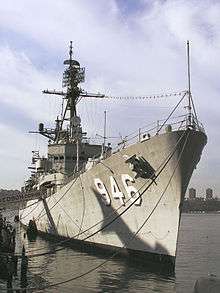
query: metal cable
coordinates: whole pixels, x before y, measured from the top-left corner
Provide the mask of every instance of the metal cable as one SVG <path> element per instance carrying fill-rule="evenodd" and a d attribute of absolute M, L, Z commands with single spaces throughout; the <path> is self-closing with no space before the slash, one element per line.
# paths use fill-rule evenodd
<path fill-rule="evenodd" d="M 29 291 L 40 290 L 40 291 L 45 289 L 54 287 L 65 284 L 80 278 L 96 270 L 100 267 L 101 267 L 108 262 L 114 257 L 119 254 L 122 249 L 126 248 L 130 242 L 134 241 L 133 240 L 138 234 L 150 218 L 156 209 L 165 194 L 166 191 L 173 177 L 178 166 L 184 150 L 188 139 L 189 133 L 190 132 L 186 130 L 187 134 L 183 147 L 178 157 L 178 159 L 177 163 L 165 188 L 158 200 L 156 204 L 148 216 L 132 237 L 131 239 L 121 247 L 118 247 L 116 252 L 114 253 L 108 258 L 100 264 L 85 272 L 81 274 L 66 280 L 62 281 L 46 286 L 42 287 L 22 288 L 9 289 L 10 291 L 17 290 L 27 290 Z M 148 187 L 141 193 L 143 194 L 148 188 Z M 2 289 L 5 290 L 9 290 L 7 289 Z"/>
<path fill-rule="evenodd" d="M 128 100 L 145 99 L 151 99 L 160 98 L 164 98 L 174 96 L 179 96 L 186 92 L 185 90 L 183 91 L 171 93 L 163 94 L 158 95 L 158 94 L 143 96 L 104 96 L 105 99 L 114 99 L 119 100 L 123 99 Z"/>
<path fill-rule="evenodd" d="M 83 234 L 96 226 L 104 221 L 109 218 L 117 212 L 123 205 L 120 206 L 120 207 L 113 212 L 108 217 L 101 220 L 80 233 L 77 234 L 69 238 L 59 242 L 55 245 L 63 244 L 68 242 L 82 234 Z M 164 164 L 163 168 L 160 170 L 155 179 L 158 177 L 170 160 L 174 154 L 178 146 L 185 134 L 187 130 L 185 131 L 184 131 L 181 137 L 180 137 L 171 153 L 167 156 L 163 163 L 161 164 L 157 170 L 158 171 L 162 166 Z M 145 190 L 121 213 L 116 216 L 116 218 L 112 219 L 111 223 L 113 222 L 119 217 L 127 211 L 141 196 L 146 190 Z M 66 249 L 62 247 L 57 249 L 42 253 L 30 255 L 27 257 L 35 257 L 53 253 L 57 251 L 59 251 L 64 249 Z M 85 237 L 87 238 L 82 239 L 82 241 L 87 239 L 93 236 L 108 226 L 110 225 L 108 223 L 106 227 L 106 225 L 89 236 Z M 151 178 L 145 182 L 139 189 L 135 194 L 139 192 L 147 183 Z M 147 189 L 151 186 L 154 181 L 151 181 L 149 185 L 148 184 Z M 31 251 L 38 251 L 44 249 L 42 248 L 38 248 L 40 249 L 33 250 Z M 132 199 L 130 198 L 129 198 L 126 203 L 130 200 Z M 16 256 L 21 257 L 21 254 Z"/>
<path fill-rule="evenodd" d="M 82 217 L 80 225 L 78 235 L 79 233 L 78 238 L 81 232 L 84 220 L 85 214 L 85 197 L 84 188 L 82 183 L 82 179 L 80 175 L 79 177 L 81 185 L 82 192 L 83 198 L 83 208 Z"/>
<path fill-rule="evenodd" d="M 80 233 L 77 234 L 69 238 L 59 242 L 58 243 L 57 245 L 66 243 L 77 237 L 78 237 L 82 234 L 84 234 L 88 231 L 95 227 L 106 220 L 106 219 L 111 218 L 112 215 L 116 214 L 117 211 L 122 207 L 124 207 L 124 205 L 121 205 L 120 207 L 113 212 L 107 217 L 96 223 Z M 173 151 L 166 157 L 165 164 L 161 170 L 162 170 L 172 157 L 174 154 L 176 150 L 178 145 L 184 136 L 186 131 L 185 131 L 180 138 L 175 146 Z M 118 216 L 111 221 L 113 222 L 126 211 L 140 198 L 142 194 L 140 194 L 136 199 L 136 200 L 131 203 L 123 212 L 117 215 Z M 100 229 L 95 232 L 91 235 L 86 237 L 87 238 L 82 239 L 82 241 L 89 238 L 95 234 L 96 234 L 105 228 L 107 227 L 103 226 L 102 229 Z M 43 253 L 31 255 L 28 257 L 32 257 L 44 255 L 51 253 L 49 252 L 51 251 Z M 148 182 L 151 178 L 145 182 L 139 189 L 135 194 L 139 192 Z M 66 248 L 64 248 L 63 247 L 58 249 L 55 251 L 59 251 Z M 162 166 L 165 163 L 163 162 L 157 170 L 159 170 Z M 153 181 L 151 181 L 148 188 L 155 182 Z M 161 171 L 156 175 L 157 177 L 156 178 L 160 175 Z M 129 198 L 126 203 L 130 200 L 132 199 L 130 198 Z M 53 249 L 52 254 L 54 251 Z"/>
<path fill-rule="evenodd" d="M 183 96 L 171 112 L 167 118 L 161 126 L 157 131 L 156 134 L 160 133 L 159 132 L 163 127 L 175 111 L 178 107 L 185 97 L 187 93 L 186 91 Z"/>
<path fill-rule="evenodd" d="M 51 210 L 58 204 L 72 187 L 74 183 L 75 183 L 78 178 L 78 176 L 74 179 L 76 180 L 73 180 L 69 187 L 59 199 L 50 209 Z M 41 215 L 42 211 L 44 211 L 44 208 L 43 208 L 38 216 L 35 220 L 36 221 L 37 221 L 42 217 L 45 215 L 47 214 L 45 213 Z M 52 199 L 53 195 L 53 193 L 51 196 Z"/>

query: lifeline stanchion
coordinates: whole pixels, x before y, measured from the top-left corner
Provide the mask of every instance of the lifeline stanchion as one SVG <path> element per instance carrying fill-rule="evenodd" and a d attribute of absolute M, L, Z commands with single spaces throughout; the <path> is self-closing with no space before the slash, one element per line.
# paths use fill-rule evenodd
<path fill-rule="evenodd" d="M 36 290 L 45 290 L 45 289 L 54 287 L 71 282 L 84 276 L 87 275 L 102 266 L 115 256 L 120 253 L 121 249 L 125 248 L 128 244 L 128 243 L 132 241 L 144 226 L 150 218 L 156 209 L 158 205 L 164 196 L 167 189 L 170 183 L 179 164 L 188 139 L 189 134 L 189 130 L 186 130 L 185 135 L 186 133 L 186 136 L 184 144 L 182 149 L 178 157 L 178 161 L 170 178 L 164 190 L 158 200 L 156 204 L 148 216 L 139 228 L 128 242 L 123 245 L 123 247 L 118 247 L 118 248 L 113 255 L 112 255 L 100 264 L 87 271 L 86 272 L 63 281 L 52 284 L 48 286 L 42 287 L 36 287 L 28 288 L 28 291 L 32 292 Z M 161 169 L 157 175 L 158 177 L 161 172 L 162 172 L 166 165 L 172 157 L 171 155 L 171 158 L 165 164 L 162 169 Z M 142 194 L 149 188 L 153 181 L 142 191 Z M 14 289 L 8 289 L 11 290 L 10 293 Z M 137 197 L 134 202 L 137 201 Z M 25 289 L 23 288 L 17 288 L 20 289 Z M 26 292 L 26 290 L 22 292 Z"/>
<path fill-rule="evenodd" d="M 188 128 L 181 136 L 175 146 L 173 150 L 169 154 L 164 161 L 159 167 L 157 171 L 158 171 L 158 175 L 157 173 L 156 177 L 157 178 L 166 166 L 171 159 L 175 153 L 179 144 L 182 140 L 186 134 L 189 130 Z M 85 240 L 91 237 L 107 227 L 119 217 L 127 211 L 130 207 L 134 205 L 134 204 L 147 189 L 152 185 L 153 181 L 152 182 L 148 184 L 148 185 L 142 193 L 121 213 L 116 216 L 111 222 L 99 229 L 94 233 L 93 233 L 81 240 Z M 103 220 L 102 220 L 97 223 L 93 225 L 89 228 L 79 233 L 68 239 L 63 240 L 59 242 L 59 244 L 63 244 L 86 232 L 97 225 L 98 224 L 103 222 Z M 65 249 L 65 247 L 60 247 L 62 248 L 55 249 L 51 251 L 40 253 L 29 255 L 29 258 L 41 256 L 49 254 Z M 148 182 L 145 182 L 138 191 L 138 192 L 145 187 Z M 37 249 L 34 251 L 40 250 L 42 249 Z M 113 214 L 116 212 L 114 211 L 112 214 Z M 118 210 L 117 208 L 116 211 Z"/>
<path fill-rule="evenodd" d="M 22 250 L 21 267 L 20 282 L 21 288 L 25 288 L 27 287 L 27 274 L 28 262 L 28 258 L 25 253 L 25 249 L 24 244 Z M 22 292 L 22 293 L 26 293 L 26 289 L 23 289 Z"/>

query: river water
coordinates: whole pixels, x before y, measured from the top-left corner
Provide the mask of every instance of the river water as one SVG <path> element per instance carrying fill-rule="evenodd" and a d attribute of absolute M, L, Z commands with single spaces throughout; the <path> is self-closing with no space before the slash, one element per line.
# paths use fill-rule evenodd
<path fill-rule="evenodd" d="M 193 292 L 194 283 L 199 277 L 206 276 L 210 273 L 217 275 L 220 279 L 220 214 L 183 214 L 181 222 L 176 263 L 176 272 L 174 277 L 159 274 L 154 272 L 146 265 L 135 264 L 119 259 L 111 259 L 103 265 L 102 264 L 108 257 L 99 257 L 85 253 L 77 252 L 70 248 L 66 248 L 49 255 L 41 256 L 29 259 L 28 280 L 30 287 L 48 286 L 48 288 L 40 291 L 35 289 L 34 292 L 68 293 L 73 292 L 83 293 L 92 292 L 130 292 L 134 293 L 139 292 L 188 293 Z M 41 248 L 45 251 L 52 250 L 53 244 L 38 237 L 35 241 L 23 240 L 23 231 L 18 226 L 18 238 L 20 238 L 17 249 L 20 250 L 23 242 L 25 243 L 27 250 L 35 250 Z M 57 287 L 49 287 L 55 283 L 64 281 L 80 275 L 99 265 L 101 265 L 99 268 L 84 276 L 71 282 L 65 283 Z M 0 282 L 0 293 L 5 286 L 4 282 Z"/>

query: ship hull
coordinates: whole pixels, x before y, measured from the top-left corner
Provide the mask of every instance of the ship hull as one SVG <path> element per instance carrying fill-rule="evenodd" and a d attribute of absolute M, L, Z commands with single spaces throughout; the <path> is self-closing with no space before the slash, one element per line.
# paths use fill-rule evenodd
<path fill-rule="evenodd" d="M 53 237 L 60 237 L 72 240 L 79 244 L 92 249 L 97 248 L 103 250 L 114 250 L 116 254 L 134 256 L 152 261 L 165 263 L 174 268 L 179 225 L 181 214 L 181 205 L 192 173 L 198 162 L 207 139 L 203 132 L 191 130 L 185 131 L 181 130 L 155 136 L 151 138 L 124 148 L 102 161 L 73 179 L 54 194 L 43 200 L 33 200 L 26 203 L 29 208 L 22 207 L 20 211 L 21 224 L 28 225 L 29 221 L 34 219 L 40 232 Z"/>

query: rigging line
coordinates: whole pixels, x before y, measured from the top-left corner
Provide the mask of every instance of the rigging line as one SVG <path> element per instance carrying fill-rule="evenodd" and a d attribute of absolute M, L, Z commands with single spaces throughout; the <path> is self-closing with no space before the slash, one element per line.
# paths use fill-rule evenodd
<path fill-rule="evenodd" d="M 105 218 L 96 223 L 85 230 L 79 233 L 79 232 L 73 236 L 71 238 L 60 241 L 55 243 L 54 246 L 54 247 L 58 245 L 64 244 L 70 241 L 74 238 L 76 238 L 83 234 L 84 234 L 93 228 L 112 216 L 113 215 L 120 209 L 125 206 L 123 205 L 121 205 L 109 215 Z M 70 219 L 73 223 L 79 227 L 75 222 L 65 210 L 60 203 L 58 203 L 61 208 L 64 212 Z M 28 252 L 33 252 L 42 250 L 46 247 L 42 247 L 30 251 Z M 143 186 L 147 184 L 147 182 L 151 179 L 148 179 L 135 194 L 142 188 L 143 188 Z M 128 198 L 128 199 L 125 203 L 129 202 L 131 199 L 132 198 Z M 36 256 L 41 256 L 37 254 L 36 254 Z M 160 166 L 161 167 L 162 163 Z M 33 257 L 35 256 L 34 254 Z M 19 256 L 18 254 L 17 256 Z"/>
<path fill-rule="evenodd" d="M 198 125 L 199 121 L 198 120 L 196 111 L 194 102 L 192 98 L 192 95 L 190 94 L 192 106 L 193 106 L 193 109 L 197 123 Z"/>
<path fill-rule="evenodd" d="M 123 207 L 125 206 L 123 205 L 122 205 L 118 208 L 107 217 L 96 223 L 80 233 L 81 234 L 77 234 L 68 239 L 62 240 L 64 241 L 59 242 L 59 244 L 65 243 L 76 237 L 80 237 L 78 236 L 90 230 L 98 225 L 104 221 L 109 218 L 111 218 L 111 216 L 117 213 L 117 211 Z M 174 148 L 170 154 L 169 152 L 169 154 L 163 162 L 158 168 L 157 171 L 161 168 L 165 161 L 169 159 L 169 155 L 170 156 L 172 157 L 175 152 L 175 150 L 185 134 L 185 132 L 184 132 L 177 142 Z M 148 182 L 151 178 L 148 179 L 138 190 L 135 194 L 137 194 Z M 132 199 L 130 197 L 126 202 L 126 203 Z M 35 249 L 34 251 L 36 251 Z M 34 254 L 33 256 L 35 256 Z M 37 254 L 36 255 L 37 257 Z"/>
<path fill-rule="evenodd" d="M 81 222 L 81 224 L 79 225 L 76 223 L 75 222 L 72 218 L 65 210 L 62 206 L 59 201 L 62 199 L 59 199 L 59 200 L 56 204 L 58 203 L 61 208 L 63 211 L 69 218 L 79 229 L 79 231 L 77 235 L 73 237 L 78 237 L 82 234 L 87 234 L 85 233 L 87 232 L 83 233 L 84 232 L 80 233 L 82 228 L 83 218 L 84 220 L 85 208 L 85 200 L 84 189 L 83 191 L 83 197 L 84 207 L 83 211 L 84 210 Z M 42 247 L 34 250 L 28 251 L 28 253 L 35 251 L 38 251 L 43 249 L 46 247 Z M 65 240 L 57 242 L 54 246 L 56 246 L 63 243 L 63 241 L 67 241 Z M 45 208 L 43 208 L 40 213 L 41 214 L 44 209 Z M 38 216 L 35 220 L 39 220 Z M 80 180 L 81 180 L 80 174 L 79 176 Z M 74 180 L 73 185 L 75 182 Z M 81 186 L 83 187 L 82 184 Z M 68 240 L 69 242 L 69 239 Z"/>
<path fill-rule="evenodd" d="M 25 215 L 23 216 L 24 211 L 23 211 L 21 216 L 20 219 L 23 219 L 29 215 L 38 207 L 41 202 L 42 201 L 37 201 L 36 204 L 32 210 Z"/>
<path fill-rule="evenodd" d="M 189 131 L 188 132 L 184 144 L 180 153 L 178 157 L 178 160 L 176 165 L 166 186 L 157 202 L 152 210 L 148 216 L 141 225 L 131 238 L 121 247 L 118 247 L 116 251 L 108 258 L 100 264 L 79 275 L 73 277 L 69 279 L 52 284 L 47 286 L 41 287 L 35 288 L 37 287 L 27 288 L 20 288 L 10 289 L 9 293 L 12 290 L 20 290 L 25 289 L 29 291 L 40 290 L 40 291 L 49 288 L 54 287 L 65 284 L 80 278 L 91 273 L 104 265 L 117 255 L 121 252 L 120 251 L 128 246 L 138 234 L 148 221 L 156 209 L 165 194 L 166 191 L 172 179 L 179 164 L 184 150 L 187 142 L 188 141 Z M 144 192 L 145 192 L 147 188 L 146 188 Z"/>
<path fill-rule="evenodd" d="M 70 185 L 69 187 L 64 193 L 51 208 L 49 208 L 50 211 L 60 202 L 67 193 L 72 187 L 74 183 L 75 183 L 78 178 L 79 174 L 73 181 Z M 38 218 L 34 220 L 37 221 L 41 218 L 47 214 L 48 213 L 45 213 L 37 217 Z M 53 197 L 54 199 L 54 195 L 52 193 L 51 198 Z M 45 208 L 43 208 L 40 214 L 41 214 L 44 209 Z"/>
<path fill-rule="evenodd" d="M 95 235 L 106 228 L 110 225 L 117 219 L 123 215 L 127 210 L 131 208 L 135 203 L 142 195 L 154 182 L 155 181 L 151 181 L 141 194 L 126 208 L 119 214 L 113 219 L 105 225 L 93 233 L 81 240 L 84 241 Z M 66 249 L 62 247 L 49 252 L 51 251 L 47 252 L 38 254 L 35 254 L 28 257 L 34 257 L 49 254 L 56 252 L 54 251 L 59 251 L 64 249 Z M 161 170 L 158 173 L 155 177 L 155 179 L 159 176 L 169 162 L 176 150 L 176 147 L 175 150 L 165 163 Z M 71 241 L 69 240 L 72 239 L 77 236 L 74 236 L 66 240 L 65 242 Z M 186 130 L 181 137 L 181 140 L 185 134 L 187 130 Z M 138 190 L 140 191 L 146 184 L 146 183 Z M 84 231 L 84 232 L 91 229 L 91 226 L 90 228 Z M 96 226 L 96 225 L 97 224 L 93 225 Z"/>
<path fill-rule="evenodd" d="M 183 151 L 184 151 L 188 140 L 189 134 L 189 129 L 183 146 L 179 156 L 178 155 L 178 160 L 172 173 L 170 179 L 169 179 L 167 184 L 157 203 L 154 207 L 151 213 L 148 217 L 147 220 L 148 220 L 151 215 L 155 210 L 162 199 L 172 179 L 179 164 L 182 157 Z"/>
<path fill-rule="evenodd" d="M 85 199 L 84 188 L 83 188 L 81 176 L 79 176 L 81 184 L 83 197 L 83 212 L 81 222 L 79 226 L 78 223 L 75 222 L 72 218 L 65 210 L 60 203 L 59 201 L 59 205 L 63 211 L 69 218 L 73 224 L 77 226 L 78 229 L 79 227 L 78 238 L 80 234 L 81 236 L 82 227 L 84 219 L 85 213 Z M 59 242 L 55 245 L 59 245 L 61 243 Z M 84 234 L 86 234 L 85 232 Z"/>
<path fill-rule="evenodd" d="M 106 168 L 113 174 L 114 174 L 114 172 L 110 167 L 105 164 L 104 164 L 102 160 L 100 160 L 99 163 L 101 164 Z"/>
<path fill-rule="evenodd" d="M 161 126 L 157 131 L 156 134 L 158 134 L 163 127 L 170 118 L 175 111 L 178 107 L 185 97 L 187 93 L 186 91 L 185 93 L 177 104 L 171 112 L 167 118 Z"/>
<path fill-rule="evenodd" d="M 42 195 L 36 203 L 37 203 L 37 207 L 36 205 L 35 208 L 33 210 L 38 207 L 41 202 L 42 204 Z M 22 216 L 24 212 L 23 210 L 21 217 L 20 218 L 21 220 L 28 216 L 30 213 L 29 213 L 23 217 Z M 51 198 L 51 197 L 49 197 L 48 199 L 50 202 Z M 39 214 L 37 215 L 40 216 L 38 215 L 42 213 L 42 209 Z M 36 222 L 37 217 L 35 220 Z M 33 204 L 35 204 L 34 202 Z"/>
<path fill-rule="evenodd" d="M 64 103 L 64 98 L 62 99 L 61 110 L 61 119 L 63 117 Z"/>
<path fill-rule="evenodd" d="M 55 206 L 66 194 L 75 182 L 76 181 L 78 177 L 76 177 L 74 181 L 74 178 L 72 183 L 71 184 L 71 185 L 64 193 L 60 198 L 54 205 L 54 206 L 51 207 L 50 210 L 54 207 L 55 207 Z M 46 215 L 46 213 L 42 215 L 41 215 L 44 210 L 44 208 L 43 208 L 40 213 L 39 213 L 37 218 L 34 220 L 37 221 L 42 217 L 45 215 Z M 54 199 L 53 193 L 49 198 L 49 200 L 51 200 L 53 196 Z"/>
<path fill-rule="evenodd" d="M 115 99 L 119 100 L 124 99 L 128 100 L 130 99 L 134 100 L 139 99 L 151 99 L 167 97 L 175 96 L 179 96 L 186 93 L 186 90 L 182 90 L 184 91 L 174 92 L 175 93 L 159 94 L 161 95 L 156 94 L 144 96 L 104 96 L 104 98 L 109 99 Z"/>
<path fill-rule="evenodd" d="M 119 214 L 112 220 L 95 232 L 91 234 L 87 237 L 81 240 L 83 240 L 84 241 L 93 236 L 99 232 L 103 230 L 113 223 L 113 222 L 124 214 L 130 207 L 134 205 L 137 200 L 145 193 L 154 182 L 153 180 L 152 180 L 140 195 L 135 199 L 134 200 L 131 204 L 127 207 Z M 167 161 L 164 165 L 163 167 L 158 173 L 155 177 L 156 180 L 165 168 L 174 154 L 176 152 L 174 152 L 170 158 Z"/>
<path fill-rule="evenodd" d="M 55 245 L 53 246 L 57 246 L 57 245 L 66 243 L 70 241 L 76 237 L 79 237 L 79 235 L 85 234 L 85 233 L 98 225 L 104 221 L 109 218 L 113 215 L 120 209 L 125 206 L 123 205 L 122 205 L 118 208 L 107 217 L 96 223 L 80 233 L 77 234 L 67 239 L 63 240 L 59 242 Z M 167 164 L 174 154 L 178 146 L 185 134 L 188 129 L 187 130 L 183 132 L 183 133 L 178 140 L 172 151 L 173 152 L 170 152 L 163 162 L 157 169 L 156 171 L 158 171 L 162 166 L 162 165 L 166 163 Z M 55 251 L 59 251 L 65 249 L 65 247 L 63 248 L 64 247 L 60 248 L 56 249 L 58 250 L 54 250 L 42 253 L 37 254 L 29 255 L 29 257 L 35 257 L 48 254 L 54 253 Z M 148 182 L 151 178 L 148 179 L 137 191 L 134 195 L 136 195 Z M 45 248 L 40 248 L 36 249 L 31 251 L 31 252 L 38 251 L 43 249 Z M 127 202 L 132 199 L 130 197 L 126 202 L 127 204 Z M 136 202 L 132 202 L 132 203 L 129 207 L 133 205 Z M 143 193 L 136 199 L 138 200 L 141 196 Z M 21 257 L 21 255 L 17 254 L 18 257 Z M 159 171 L 161 172 L 162 171 L 164 167 Z M 119 216 L 122 214 L 118 214 Z M 116 220 L 116 218 L 112 220 Z M 97 231 L 97 233 L 99 232 L 101 231 Z M 159 175 L 160 174 L 156 175 L 159 176 Z"/>
<path fill-rule="evenodd" d="M 146 132 L 150 133 L 154 130 L 158 128 L 158 125 L 157 127 L 156 123 L 162 121 L 160 122 L 165 121 L 165 125 L 167 121 L 166 119 L 159 119 L 161 120 L 157 120 L 157 122 L 154 122 L 142 127 L 137 130 L 130 133 L 123 137 L 121 137 L 122 141 L 121 140 L 118 144 L 126 143 L 126 142 L 130 141 L 136 137 L 138 137 L 140 133 L 146 133 Z M 186 117 L 186 115 L 181 115 L 179 116 L 174 116 L 173 119 L 179 118 L 182 117 Z M 178 121 L 174 123 L 171 124 L 174 125 L 179 123 L 179 121 Z M 116 149 L 118 149 L 118 146 L 115 146 Z M 184 122 L 186 120 L 184 120 L 180 122 Z M 151 126 L 154 126 L 150 128 L 147 128 Z M 132 137 L 130 136 L 135 135 Z M 170 118 L 169 116 L 168 120 Z"/>
<path fill-rule="evenodd" d="M 61 123 L 59 129 L 58 128 L 57 138 L 59 138 L 59 135 L 60 131 L 62 128 L 64 120 L 67 110 L 68 106 L 68 102 L 67 101 L 65 108 L 64 112 L 63 112 L 63 116 L 61 118 Z M 63 111 L 63 109 L 61 110 Z"/>
<path fill-rule="evenodd" d="M 79 233 L 75 235 L 70 238 L 64 240 L 57 243 L 57 245 L 59 244 L 63 244 L 80 235 L 88 231 L 104 221 L 106 218 L 105 218 L 93 225 L 88 228 L 80 233 Z M 163 163 L 167 160 L 166 164 L 167 164 L 174 154 L 178 145 L 182 139 L 188 129 L 187 130 L 183 132 L 183 133 L 177 142 L 172 152 L 168 155 L 164 161 L 159 167 L 157 170 L 157 171 L 162 167 Z M 37 254 L 29 255 L 29 257 L 35 257 L 53 253 L 57 251 L 59 251 L 65 249 L 65 247 L 63 248 L 64 247 L 54 250 L 46 252 Z M 137 194 L 147 183 L 151 178 L 148 179 L 139 189 L 135 194 Z M 108 215 L 107 219 L 119 210 L 122 206 L 122 205 L 112 213 L 111 214 L 109 217 Z M 44 249 L 45 248 L 40 248 L 38 249 L 33 250 L 30 252 L 37 251 Z M 136 199 L 137 201 L 146 190 Z M 161 173 L 162 171 L 165 166 L 165 164 L 160 171 Z M 136 202 L 132 202 L 132 204 L 128 207 L 130 207 Z M 11 254 L 5 253 L 3 254 L 5 255 L 9 255 Z M 18 257 L 21 257 L 21 255 L 17 254 Z M 117 219 L 118 218 L 114 218 L 113 221 Z M 96 231 L 96 233 L 100 232 L 101 231 Z M 118 214 L 119 217 L 122 214 Z M 158 175 L 156 176 L 159 176 L 159 172 Z M 104 229 L 103 227 L 102 231 Z M 150 183 L 149 186 L 151 185 Z M 129 200 L 128 198 L 128 200 L 127 203 Z"/>
<path fill-rule="evenodd" d="M 86 232 L 92 228 L 93 228 L 104 221 L 107 218 L 103 219 L 94 225 L 90 227 L 84 231 L 75 235 L 72 237 L 59 242 L 56 246 L 61 243 L 65 243 L 70 241 L 72 239 L 76 237 L 80 237 L 78 236 Z M 54 253 L 57 251 L 60 251 L 65 249 L 65 247 L 61 247 L 61 248 L 51 250 L 46 252 L 30 255 L 28 255 L 29 258 L 41 256 Z M 104 229 L 104 228 L 97 231 L 91 236 L 93 236 L 99 232 Z M 10 253 L 0 253 L 0 254 L 7 255 L 13 255 Z M 142 186 L 137 192 L 146 185 L 146 183 L 142 185 Z M 117 217 L 113 219 L 112 222 L 118 218 L 119 217 Z M 42 250 L 42 248 L 34 250 L 35 251 L 40 250 Z M 16 256 L 21 257 L 21 255 L 17 254 L 16 255 Z M 84 239 L 88 239 L 91 235 L 87 237 Z M 132 204 L 130 206 L 134 204 L 132 202 Z M 33 252 L 33 250 L 31 251 L 32 252 Z M 114 214 L 113 212 L 112 214 Z M 82 240 L 84 240 L 83 238 Z M 119 215 L 120 217 L 120 214 Z"/>
<path fill-rule="evenodd" d="M 79 233 L 78 238 L 80 234 L 81 230 L 82 232 L 83 221 L 84 223 L 85 211 L 85 198 L 84 187 L 82 183 L 82 179 L 80 175 L 79 176 L 79 177 L 81 185 L 82 192 L 83 198 L 83 210 L 82 217 L 79 230 L 78 235 Z"/>
<path fill-rule="evenodd" d="M 35 220 L 35 222 L 39 220 L 39 216 L 40 217 L 42 213 L 45 209 L 44 205 L 42 204 L 42 200 L 43 200 L 42 198 L 40 202 L 43 206 L 43 207 L 39 213 Z M 49 196 L 48 199 L 48 203 L 51 201 L 52 197 L 53 196 Z M 45 200 L 46 200 L 46 199 L 45 198 Z"/>
<path fill-rule="evenodd" d="M 47 215 L 46 213 L 42 215 L 42 213 L 43 213 L 45 209 L 44 204 L 41 210 L 35 220 L 35 222 L 39 221 L 39 220 L 42 216 Z M 49 195 L 48 202 L 49 203 L 53 197 L 52 196 L 54 195 L 51 195 L 50 197 Z M 42 204 L 42 201 L 41 202 Z"/>
<path fill-rule="evenodd" d="M 189 131 L 188 130 L 187 136 L 185 140 L 184 144 L 178 158 L 178 160 L 175 167 L 167 184 L 159 199 L 151 212 L 136 232 L 128 242 L 123 245 L 123 246 L 118 248 L 116 252 L 110 257 L 106 260 L 97 266 L 82 274 L 74 277 L 70 279 L 60 282 L 56 284 L 51 284 L 54 286 L 56 286 L 64 284 L 80 278 L 96 270 L 118 254 L 124 248 L 126 248 L 130 242 L 134 241 L 133 240 L 138 234 L 148 221 L 156 209 L 160 202 L 164 196 L 167 189 L 172 179 L 179 164 L 186 146 L 188 139 L 189 135 Z"/>
<path fill-rule="evenodd" d="M 96 270 L 104 265 L 114 257 L 118 254 L 119 254 L 121 250 L 127 246 L 136 236 L 139 232 L 143 226 L 142 224 L 141 228 L 139 228 L 129 241 L 122 246 L 123 247 L 118 247 L 116 252 L 115 252 L 109 257 L 104 261 L 98 265 L 85 272 L 84 273 L 69 279 L 59 282 L 46 286 L 42 287 L 38 287 L 24 288 L 21 287 L 10 289 L 3 288 L 4 291 L 11 292 L 9 291 L 14 292 L 14 290 L 21 290 L 32 291 L 32 292 L 36 290 L 45 290 L 45 289 L 68 283 L 75 280 L 80 278 Z"/>
<path fill-rule="evenodd" d="M 77 104 L 82 100 L 82 96 L 80 97 L 79 97 L 78 101 L 75 103 Z"/>
<path fill-rule="evenodd" d="M 105 218 L 100 221 L 87 229 L 69 238 L 59 242 L 55 245 L 57 246 L 57 245 L 66 243 L 77 237 L 78 237 L 83 234 L 84 234 L 88 231 L 104 221 L 107 218 Z M 30 255 L 28 255 L 29 258 L 36 257 L 37 257 L 54 253 L 57 251 L 60 251 L 65 249 L 65 247 L 61 247 L 61 248 L 51 250 L 46 252 Z M 107 227 L 108 225 L 106 226 L 102 226 L 104 227 L 98 230 L 92 234 L 83 239 L 81 239 L 82 241 L 91 237 L 98 233 Z M 119 217 L 122 215 L 120 214 L 119 213 L 117 218 L 116 216 L 112 221 L 113 222 Z M 34 251 L 41 250 L 44 248 L 40 248 L 35 250 Z M 138 191 L 146 185 L 146 183 L 138 190 Z M 1 254 L 8 255 L 8 253 L 0 253 Z M 136 202 L 134 202 L 128 207 L 130 207 Z M 21 255 L 15 254 L 19 257 L 21 257 Z M 137 198 L 138 200 L 139 198 L 142 194 Z M 148 185 L 151 186 L 151 183 Z M 109 224 L 111 224 L 110 221 Z M 32 251 L 30 252 L 33 252 L 33 249 Z M 114 214 L 113 212 L 112 214 Z"/>
<path fill-rule="evenodd" d="M 62 207 L 59 202 L 60 202 L 61 198 L 62 199 L 72 186 L 74 184 L 78 177 L 76 177 L 74 181 L 72 183 L 68 190 L 66 190 L 62 197 L 54 204 L 54 206 L 52 206 L 50 210 L 53 208 L 54 208 L 54 207 L 58 202 L 59 204 L 62 209 L 66 214 L 72 221 L 73 223 L 79 227 L 73 220 L 65 211 Z M 41 215 L 44 210 L 44 207 L 40 212 L 35 220 L 36 221 L 37 221 L 46 214 Z M 42 247 L 37 249 L 31 251 L 31 252 L 36 251 L 38 251 L 43 249 L 46 247 Z M 65 240 L 61 241 L 60 241 L 53 246 L 56 246 L 60 244 L 60 243 L 62 244 Z M 49 198 L 50 201 L 53 195 Z M 37 202 L 40 203 L 41 203 L 41 201 Z M 29 212 L 28 215 L 30 214 Z M 19 256 L 18 254 L 17 256 Z"/>
<path fill-rule="evenodd" d="M 58 203 L 59 203 L 59 202 L 69 190 L 75 182 L 76 181 L 78 177 L 76 178 L 74 179 L 76 180 L 74 180 L 69 188 L 64 194 L 54 205 L 51 209 Z M 37 221 L 46 214 L 41 215 L 45 208 L 43 208 L 40 212 L 35 220 L 36 221 Z M 38 251 L 44 249 L 45 247 L 43 248 L 39 248 L 33 251 Z M 50 197 L 49 197 L 48 201 L 50 201 L 51 200 L 53 195 Z M 25 216 L 25 217 L 29 215 L 34 209 L 31 212 L 26 215 Z M 71 217 L 66 213 L 70 218 L 73 221 Z M 75 222 L 73 223 L 76 225 L 78 225 Z M 42 201 L 37 202 L 40 203 L 42 203 Z M 64 208 L 63 211 L 65 212 Z M 24 218 L 23 216 L 22 220 Z M 58 243 L 57 246 L 59 243 L 58 241 Z M 62 206 L 61 207 L 62 209 Z"/>
<path fill-rule="evenodd" d="M 80 231 L 80 225 L 78 225 L 79 224 L 75 222 L 69 214 L 68 214 L 60 203 L 58 203 L 58 204 L 62 210 L 71 221 L 75 226 L 77 226 L 78 229 L 79 227 L 79 231 Z M 65 240 L 54 243 L 54 246 L 56 246 L 60 244 L 62 244 L 62 242 L 66 240 L 65 238 Z M 40 247 L 42 248 L 37 248 L 39 249 L 29 251 L 29 252 L 38 251 L 43 249 L 46 247 Z M 79 233 L 81 232 L 77 232 L 80 234 L 78 234 L 76 235 L 78 236 L 81 234 Z"/>
<path fill-rule="evenodd" d="M 37 204 L 39 202 L 37 201 L 34 202 L 27 206 L 21 209 L 23 210 L 23 211 L 28 208 L 32 206 L 33 205 Z M 27 203 L 29 200 L 26 200 Z M 39 199 L 38 197 L 36 200 Z M 22 214 L 23 214 L 23 213 L 22 212 Z"/>

